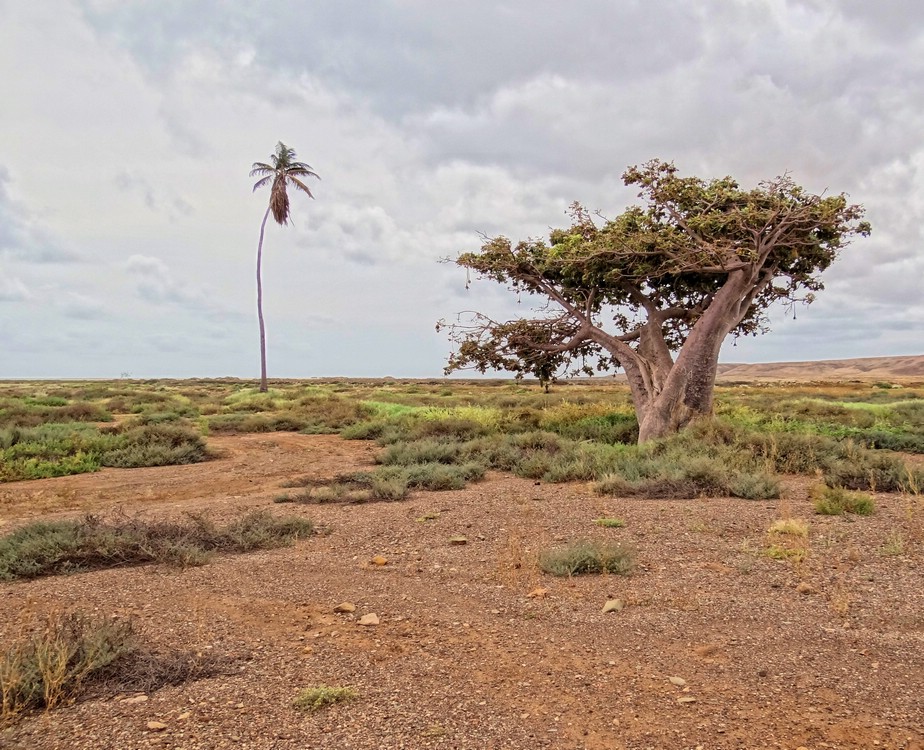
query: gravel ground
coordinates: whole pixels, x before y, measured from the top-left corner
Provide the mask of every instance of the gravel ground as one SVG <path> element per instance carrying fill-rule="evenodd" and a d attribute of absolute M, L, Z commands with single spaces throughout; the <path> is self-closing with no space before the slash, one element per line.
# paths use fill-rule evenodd
<path fill-rule="evenodd" d="M 0 749 L 254 748 L 572 748 L 576 749 L 715 748 L 924 748 L 924 506 L 920 499 L 878 494 L 876 516 L 852 519 L 813 516 L 806 479 L 790 478 L 783 501 L 759 502 L 720 498 L 677 501 L 601 498 L 581 484 L 548 485 L 497 474 L 458 492 L 418 493 L 402 502 L 341 506 L 273 505 L 283 480 L 298 476 L 326 477 L 370 465 L 375 446 L 332 437 L 282 434 L 212 438 L 225 457 L 202 465 L 121 471 L 0 486 L 0 523 L 6 531 L 27 520 L 122 510 L 154 518 L 201 510 L 226 520 L 254 507 L 310 517 L 330 531 L 286 549 L 217 559 L 201 568 L 135 567 L 0 585 L 0 636 L 8 640 L 29 615 L 59 609 L 134 618 L 145 640 L 160 649 L 190 649 L 228 659 L 225 674 L 141 695 L 107 695 L 27 718 L 0 733 Z M 636 548 L 637 567 L 632 576 L 549 577 L 536 568 L 537 551 L 579 537 L 619 540 Z M 789 516 L 807 519 L 811 527 L 803 563 L 775 560 L 764 554 L 772 521 Z M 290 703 L 301 688 L 319 684 L 351 686 L 359 697 L 312 714 L 296 711 Z M 622 518 L 625 528 L 602 529 L 592 522 L 603 515 Z M 357 624 L 368 613 L 378 614 L 378 626 Z M 341 601 L 356 604 L 354 613 L 334 612 Z M 623 608 L 604 614 L 604 603 L 619 599 Z M 466 545 L 449 542 L 464 534 Z"/>

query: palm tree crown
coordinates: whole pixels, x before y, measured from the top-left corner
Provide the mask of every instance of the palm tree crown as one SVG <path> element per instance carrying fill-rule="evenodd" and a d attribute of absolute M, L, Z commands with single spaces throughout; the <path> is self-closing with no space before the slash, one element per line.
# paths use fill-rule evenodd
<path fill-rule="evenodd" d="M 261 176 L 252 189 L 255 191 L 272 181 L 270 208 L 276 222 L 281 225 L 288 224 L 290 213 L 287 186 L 291 185 L 304 192 L 310 197 L 314 197 L 306 184 L 299 178 L 312 177 L 320 179 L 308 164 L 296 160 L 296 152 L 280 141 L 276 147 L 275 153 L 271 156 L 272 164 L 254 162 L 249 176 Z"/>

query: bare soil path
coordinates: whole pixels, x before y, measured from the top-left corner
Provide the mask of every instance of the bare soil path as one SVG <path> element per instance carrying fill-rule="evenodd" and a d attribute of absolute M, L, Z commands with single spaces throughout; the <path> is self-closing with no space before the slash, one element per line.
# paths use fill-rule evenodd
<path fill-rule="evenodd" d="M 919 499 L 880 495 L 875 517 L 854 519 L 813 517 L 804 479 L 793 479 L 785 500 L 774 502 L 715 499 L 660 501 L 601 498 L 582 485 L 545 485 L 497 474 L 460 492 L 420 493 L 397 503 L 311 506 L 272 504 L 284 480 L 302 476 L 326 477 L 370 466 L 376 446 L 327 436 L 277 434 L 209 438 L 222 457 L 205 465 L 106 471 L 91 475 L 0 485 L 0 518 L 6 531 L 25 521 L 90 511 L 102 515 L 121 510 L 158 518 L 195 510 L 228 519 L 255 507 L 309 516 L 331 532 L 282 550 L 216 559 L 206 566 L 182 570 L 152 565 L 0 585 L 0 637 L 9 638 L 27 613 L 59 608 L 135 617 L 145 638 L 164 648 L 191 648 L 234 658 L 230 674 L 155 691 L 138 703 L 119 696 L 85 702 L 30 718 L 0 734 L 0 749 L 255 748 L 571 748 L 585 750 L 663 748 L 896 748 L 924 750 L 924 510 Z M 574 537 L 619 538 L 638 549 L 634 575 L 557 579 L 540 573 L 534 563 L 539 549 Z M 807 560 L 799 564 L 767 557 L 768 527 L 785 514 L 811 521 Z M 289 705 L 299 688 L 320 684 L 353 686 L 360 698 L 315 714 L 300 713 Z M 616 516 L 627 522 L 623 529 L 600 529 L 592 521 L 599 516 Z M 375 612 L 378 626 L 359 626 L 359 616 Z M 609 599 L 622 600 L 621 611 L 602 613 Z M 336 614 L 335 605 L 355 602 L 355 613 Z"/>

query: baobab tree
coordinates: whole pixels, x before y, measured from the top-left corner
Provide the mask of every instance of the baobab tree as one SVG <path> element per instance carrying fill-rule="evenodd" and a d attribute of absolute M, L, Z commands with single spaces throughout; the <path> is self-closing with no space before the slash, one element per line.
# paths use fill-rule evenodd
<path fill-rule="evenodd" d="M 745 191 L 730 177 L 711 180 L 679 176 L 674 165 L 655 160 L 624 172 L 624 183 L 639 186 L 645 206 L 633 206 L 609 221 L 575 203 L 570 207 L 571 227 L 551 231 L 548 242 L 531 238 L 514 244 L 503 235 L 486 241 L 478 252 L 462 254 L 455 262 L 485 279 L 508 285 L 512 291 L 540 299 L 542 304 L 534 317 L 498 322 L 476 312 L 450 324 L 440 321 L 458 347 L 450 357 L 446 371 L 496 368 L 529 370 L 531 363 L 525 352 L 565 355 L 569 365 L 602 370 L 619 367 L 625 370 L 640 428 L 639 442 L 674 433 L 695 418 L 711 414 L 720 347 L 727 336 L 766 332 L 768 307 L 776 303 L 810 302 L 823 286 L 820 277 L 854 234 L 869 234 L 861 206 L 849 204 L 845 195 L 811 195 L 785 174 Z"/>
<path fill-rule="evenodd" d="M 269 203 L 261 224 L 257 254 L 257 302 L 260 338 L 261 371 L 260 392 L 267 392 L 266 339 L 262 302 L 263 298 L 262 277 L 262 252 L 266 223 L 271 212 L 278 225 L 287 225 L 290 217 L 290 203 L 286 188 L 290 185 L 313 198 L 311 191 L 302 179 L 308 177 L 320 178 L 307 163 L 296 161 L 296 152 L 279 141 L 271 158 L 271 164 L 255 162 L 250 172 L 251 177 L 257 176 L 261 178 L 253 185 L 253 192 L 271 183 Z"/>

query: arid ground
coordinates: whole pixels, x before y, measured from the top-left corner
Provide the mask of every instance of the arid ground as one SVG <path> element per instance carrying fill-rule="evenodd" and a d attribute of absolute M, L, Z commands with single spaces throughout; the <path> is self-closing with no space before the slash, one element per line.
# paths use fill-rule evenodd
<path fill-rule="evenodd" d="M 197 465 L 121 470 L 0 485 L 3 531 L 30 520 L 122 512 L 153 519 L 203 511 L 220 520 L 257 507 L 309 516 L 328 532 L 279 550 L 218 558 L 199 568 L 142 566 L 0 584 L 0 630 L 7 639 L 29 614 L 64 608 L 134 619 L 145 638 L 163 649 L 191 649 L 226 659 L 224 674 L 140 695 L 108 695 L 27 718 L 0 735 L 0 747 L 20 750 L 166 748 L 633 748 L 924 748 L 924 510 L 920 496 L 876 495 L 877 513 L 870 517 L 815 517 L 807 495 L 808 478 L 787 478 L 784 499 L 771 501 L 713 498 L 681 501 L 603 498 L 581 484 L 546 484 L 495 473 L 459 492 L 415 492 L 408 500 L 350 505 L 274 505 L 283 481 L 300 476 L 328 477 L 371 465 L 377 445 L 333 436 L 278 434 L 210 437 L 221 458 Z M 575 537 L 618 538 L 638 550 L 634 574 L 553 578 L 536 568 L 537 551 Z M 771 522 L 788 516 L 811 523 L 804 561 L 775 560 L 765 554 Z M 297 712 L 290 703 L 301 688 L 322 684 L 353 687 L 358 698 L 315 713 Z M 624 528 L 599 528 L 593 520 L 602 516 L 624 519 Z M 378 615 L 378 625 L 357 624 L 369 612 Z M 355 604 L 355 613 L 335 613 L 343 602 Z M 602 612 L 609 600 L 620 600 L 614 612 Z"/>

